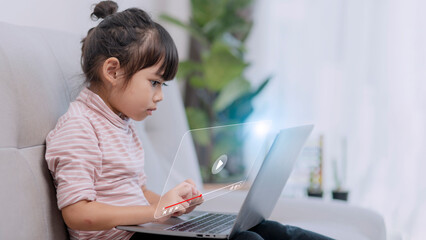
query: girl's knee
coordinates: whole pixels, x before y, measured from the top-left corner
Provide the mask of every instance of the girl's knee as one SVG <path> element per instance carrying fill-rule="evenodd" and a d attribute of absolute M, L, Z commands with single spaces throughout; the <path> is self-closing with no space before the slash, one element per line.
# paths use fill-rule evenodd
<path fill-rule="evenodd" d="M 244 231 L 242 232 L 241 232 L 236 236 L 231 240 L 264 240 L 260 235 L 254 232 L 248 231 Z"/>
<path fill-rule="evenodd" d="M 255 227 L 257 228 L 261 228 L 265 231 L 273 231 L 278 229 L 282 229 L 286 227 L 280 223 L 275 221 L 266 220 L 260 223 L 260 224 Z"/>

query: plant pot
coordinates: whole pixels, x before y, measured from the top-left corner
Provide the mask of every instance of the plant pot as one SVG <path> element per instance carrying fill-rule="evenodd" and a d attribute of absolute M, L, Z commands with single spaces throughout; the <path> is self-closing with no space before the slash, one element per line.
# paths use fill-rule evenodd
<path fill-rule="evenodd" d="M 341 200 L 346 201 L 348 200 L 348 196 L 349 192 L 347 191 L 338 190 L 334 190 L 333 189 L 332 194 L 333 199 L 337 200 Z"/>
<path fill-rule="evenodd" d="M 309 189 L 308 187 L 307 192 L 307 193 L 309 197 L 313 197 L 322 198 L 323 195 L 323 191 L 320 189 Z"/>

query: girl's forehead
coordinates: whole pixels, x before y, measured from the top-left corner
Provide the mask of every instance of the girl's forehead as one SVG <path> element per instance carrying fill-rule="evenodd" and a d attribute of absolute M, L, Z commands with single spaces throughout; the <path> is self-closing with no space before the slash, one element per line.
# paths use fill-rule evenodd
<path fill-rule="evenodd" d="M 141 71 L 143 71 L 152 76 L 153 77 L 163 78 L 162 77 L 163 72 L 164 74 L 164 70 L 162 71 L 160 71 L 161 64 L 158 64 L 151 66 L 147 68 L 141 69 Z"/>
<path fill-rule="evenodd" d="M 162 76 L 164 73 L 164 69 L 161 69 L 162 65 L 162 62 L 161 62 L 157 63 L 157 64 L 150 67 L 149 68 L 150 73 L 151 73 L 159 77 L 163 77 Z"/>

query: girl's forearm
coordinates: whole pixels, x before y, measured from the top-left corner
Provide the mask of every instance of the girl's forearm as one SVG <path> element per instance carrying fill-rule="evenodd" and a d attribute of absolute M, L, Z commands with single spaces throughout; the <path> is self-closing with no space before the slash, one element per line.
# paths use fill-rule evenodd
<path fill-rule="evenodd" d="M 157 204 L 160 200 L 160 198 L 161 196 L 149 190 L 146 189 L 144 190 L 143 191 L 145 197 L 151 205 Z"/>
<path fill-rule="evenodd" d="M 161 196 L 147 189 L 146 185 L 143 185 L 141 188 L 145 197 L 151 205 L 153 205 L 157 204 L 160 200 Z"/>
<path fill-rule="evenodd" d="M 62 209 L 62 214 L 66 224 L 72 229 L 87 231 L 92 231 L 107 230 L 120 225 L 136 225 L 155 221 L 154 214 L 155 206 L 115 206 L 97 202 L 95 201 L 81 201 Z"/>

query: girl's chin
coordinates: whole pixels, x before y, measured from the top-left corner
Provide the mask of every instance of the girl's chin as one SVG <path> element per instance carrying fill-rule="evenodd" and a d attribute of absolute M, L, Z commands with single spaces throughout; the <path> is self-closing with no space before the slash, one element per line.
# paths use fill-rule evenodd
<path fill-rule="evenodd" d="M 135 121 L 141 121 L 145 119 L 146 119 L 147 116 L 145 115 L 146 116 L 142 116 L 135 118 L 131 118 Z"/>
<path fill-rule="evenodd" d="M 145 119 L 150 115 L 145 112 L 141 114 L 142 115 L 136 116 L 135 118 L 131 118 L 136 121 L 141 121 Z"/>

